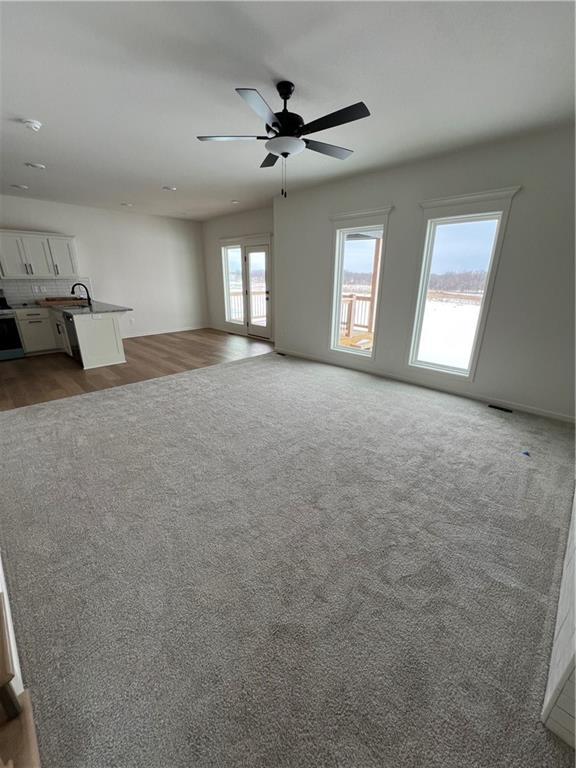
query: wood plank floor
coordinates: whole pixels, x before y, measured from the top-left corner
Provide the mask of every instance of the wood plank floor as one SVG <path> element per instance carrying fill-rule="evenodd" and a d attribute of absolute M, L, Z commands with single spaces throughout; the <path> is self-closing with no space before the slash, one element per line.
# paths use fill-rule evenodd
<path fill-rule="evenodd" d="M 63 353 L 40 355 L 16 360 L 0 361 L 0 410 L 7 410 L 47 401 L 95 391 L 121 385 L 155 378 L 230 361 L 261 355 L 273 351 L 273 345 L 268 342 L 225 333 L 210 329 L 197 330 L 124 339 L 127 363 L 84 371 L 77 362 Z"/>

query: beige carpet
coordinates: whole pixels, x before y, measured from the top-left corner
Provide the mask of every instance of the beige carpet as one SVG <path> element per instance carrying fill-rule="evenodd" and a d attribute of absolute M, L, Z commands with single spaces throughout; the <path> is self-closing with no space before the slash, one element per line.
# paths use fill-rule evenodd
<path fill-rule="evenodd" d="M 539 724 L 573 484 L 573 436 L 570 426 L 524 415 L 500 413 L 478 403 L 337 368 L 270 355 L 0 414 L 2 441 L 1 536 L 24 675 L 33 695 L 44 768 L 547 768 L 572 766 L 573 753 Z"/>

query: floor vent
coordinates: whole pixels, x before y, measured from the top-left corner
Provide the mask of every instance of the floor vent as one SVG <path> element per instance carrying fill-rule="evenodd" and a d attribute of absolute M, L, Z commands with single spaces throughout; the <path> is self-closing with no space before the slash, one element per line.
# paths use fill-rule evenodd
<path fill-rule="evenodd" d="M 515 412 L 511 409 L 502 406 L 491 404 L 490 403 L 488 407 L 494 409 L 508 413 L 512 413 Z"/>

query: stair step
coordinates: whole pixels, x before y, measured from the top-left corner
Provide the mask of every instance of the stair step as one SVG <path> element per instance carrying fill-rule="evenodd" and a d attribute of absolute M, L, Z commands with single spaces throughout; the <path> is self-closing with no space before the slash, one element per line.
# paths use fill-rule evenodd
<path fill-rule="evenodd" d="M 29 692 L 25 690 L 18 698 L 23 711 L 20 715 L 0 726 L 0 768 L 40 768 L 40 759 L 33 716 L 32 705 Z"/>
<path fill-rule="evenodd" d="M 4 593 L 0 591 L 0 687 L 5 685 L 13 679 L 15 672 L 10 643 L 7 617 L 5 604 Z"/>

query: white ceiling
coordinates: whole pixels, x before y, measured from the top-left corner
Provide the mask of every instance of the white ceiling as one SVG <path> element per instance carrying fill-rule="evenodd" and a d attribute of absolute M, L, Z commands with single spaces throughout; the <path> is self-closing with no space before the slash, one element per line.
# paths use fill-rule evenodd
<path fill-rule="evenodd" d="M 363 99 L 373 113 L 370 118 L 317 134 L 313 137 L 356 150 L 345 162 L 307 151 L 289 161 L 289 183 L 292 188 L 566 119 L 573 115 L 574 29 L 572 2 L 376 2 L 368 3 L 206 2 L 75 2 L 2 2 L 2 190 L 7 193 L 122 210 L 120 201 L 133 201 L 135 211 L 199 219 L 267 203 L 280 189 L 280 168 L 259 169 L 265 151 L 261 143 L 198 143 L 196 134 L 261 133 L 263 125 L 234 92 L 235 87 L 256 87 L 276 110 L 281 107 L 273 85 L 279 79 L 293 79 L 297 89 L 289 107 L 309 120 Z M 18 118 L 36 118 L 45 124 L 37 135 L 17 123 Z M 24 167 L 26 161 L 46 163 L 45 172 Z M 12 190 L 11 184 L 28 184 L 29 192 Z M 161 192 L 161 185 L 176 185 L 176 193 Z"/>

